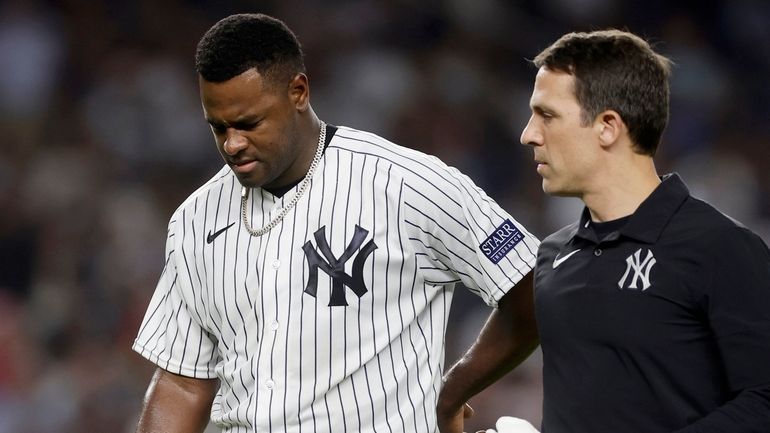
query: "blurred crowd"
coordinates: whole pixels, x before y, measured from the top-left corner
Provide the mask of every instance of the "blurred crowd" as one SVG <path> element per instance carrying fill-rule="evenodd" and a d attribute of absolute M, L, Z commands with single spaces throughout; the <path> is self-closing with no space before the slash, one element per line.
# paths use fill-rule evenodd
<path fill-rule="evenodd" d="M 535 71 L 527 61 L 564 32 L 616 27 L 631 30 L 654 42 L 657 49 L 674 60 L 671 121 L 657 158 L 659 172 L 678 171 L 695 193 L 770 240 L 770 3 L 762 0 L 707 1 L 519 0 L 266 0 L 261 2 L 197 0 L 0 0 L 0 433 L 132 432 L 153 366 L 129 350 L 162 267 L 167 220 L 178 204 L 223 165 L 200 109 L 193 59 L 197 39 L 218 19 L 236 12 L 265 12 L 283 19 L 296 32 L 305 49 L 314 109 L 328 123 L 370 130 L 403 145 L 432 153 L 466 173 L 541 239 L 579 215 L 578 200 L 546 198 L 542 193 L 530 150 L 519 144 L 519 135 L 529 115 L 528 102 Z M 541 358 L 538 352 L 521 367 L 472 402 L 478 414 L 466 430 L 491 427 L 498 415 L 515 415 L 540 425 Z M 447 338 L 447 363 L 451 363 L 474 338 L 489 310 L 460 288 L 457 292 Z"/>

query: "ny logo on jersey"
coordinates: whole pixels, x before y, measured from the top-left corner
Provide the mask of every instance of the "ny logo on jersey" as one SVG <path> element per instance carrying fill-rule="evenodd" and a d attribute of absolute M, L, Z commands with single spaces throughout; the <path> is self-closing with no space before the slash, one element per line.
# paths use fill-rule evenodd
<path fill-rule="evenodd" d="M 627 265 L 625 272 L 618 283 L 619 288 L 623 289 L 626 280 L 632 270 L 634 273 L 632 278 L 628 287 L 630 289 L 638 289 L 636 281 L 641 280 L 642 284 L 642 292 L 650 287 L 650 272 L 656 261 L 651 250 L 647 250 L 647 254 L 643 261 L 641 257 L 642 252 L 641 248 L 634 253 L 627 257 L 626 261 Z"/>
<path fill-rule="evenodd" d="M 345 295 L 344 286 L 349 287 L 359 298 L 368 291 L 363 280 L 363 267 L 366 260 L 373 251 L 378 248 L 373 239 L 366 243 L 353 261 L 352 275 L 348 275 L 344 269 L 346 263 L 361 245 L 369 233 L 366 229 L 356 225 L 353 237 L 343 253 L 339 258 L 335 257 L 326 239 L 324 226 L 317 230 L 314 235 L 318 248 L 323 256 L 323 258 L 309 240 L 304 244 L 303 248 L 309 267 L 309 277 L 304 292 L 316 298 L 319 268 L 332 278 L 332 288 L 329 306 L 347 306 Z"/>

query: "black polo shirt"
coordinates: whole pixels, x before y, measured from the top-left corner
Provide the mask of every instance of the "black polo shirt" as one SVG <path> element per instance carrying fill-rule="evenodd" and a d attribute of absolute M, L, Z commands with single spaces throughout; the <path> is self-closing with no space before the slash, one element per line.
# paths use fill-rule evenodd
<path fill-rule="evenodd" d="M 535 272 L 535 302 L 544 360 L 544 392 L 543 433 L 579 433 L 770 432 L 770 251 L 758 236 L 701 200 L 693 198 L 678 175 L 668 175 L 621 228 L 598 239 L 586 208 L 579 222 L 564 228 L 541 242 Z"/>

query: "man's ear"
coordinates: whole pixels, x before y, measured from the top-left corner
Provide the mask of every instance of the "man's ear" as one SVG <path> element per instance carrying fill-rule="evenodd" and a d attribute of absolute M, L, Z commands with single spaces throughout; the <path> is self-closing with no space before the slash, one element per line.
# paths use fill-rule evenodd
<path fill-rule="evenodd" d="M 627 128 L 620 115 L 615 110 L 606 110 L 598 115 L 594 123 L 598 131 L 598 136 L 602 146 L 610 146 L 621 138 L 622 135 L 627 133 Z"/>
<path fill-rule="evenodd" d="M 298 73 L 293 77 L 289 83 L 287 91 L 290 99 L 297 109 L 298 111 L 303 112 L 309 108 L 309 100 L 310 94 L 308 77 L 303 73 Z"/>

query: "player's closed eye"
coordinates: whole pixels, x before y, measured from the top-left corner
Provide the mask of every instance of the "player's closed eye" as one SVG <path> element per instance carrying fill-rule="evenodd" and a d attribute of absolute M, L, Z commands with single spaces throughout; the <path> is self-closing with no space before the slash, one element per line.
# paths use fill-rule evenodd
<path fill-rule="evenodd" d="M 252 122 L 244 124 L 237 124 L 233 125 L 236 129 L 244 131 L 251 131 L 255 129 L 262 122 L 260 121 L 255 121 L 257 122 Z"/>

